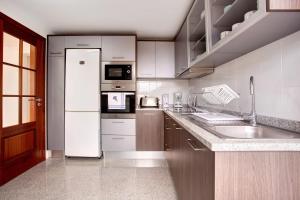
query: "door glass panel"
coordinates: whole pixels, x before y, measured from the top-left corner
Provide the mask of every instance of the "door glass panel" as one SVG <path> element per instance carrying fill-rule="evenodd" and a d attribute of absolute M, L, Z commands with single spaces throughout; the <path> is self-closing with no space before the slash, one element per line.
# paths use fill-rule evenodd
<path fill-rule="evenodd" d="M 28 70 L 24 69 L 22 70 L 23 78 L 23 86 L 22 84 L 23 89 L 21 90 L 23 90 L 22 94 L 25 95 L 35 95 L 35 72 L 33 71 Z"/>
<path fill-rule="evenodd" d="M 3 127 L 6 127 L 15 125 L 19 124 L 19 98 L 17 97 L 3 97 Z"/>
<path fill-rule="evenodd" d="M 23 57 L 22 57 L 23 59 L 22 63 L 23 67 L 29 68 L 31 69 L 35 69 L 36 67 L 36 48 L 35 46 L 23 41 Z"/>
<path fill-rule="evenodd" d="M 22 100 L 22 123 L 26 123 L 36 121 L 36 105 L 35 98 L 33 97 L 23 97 Z"/>
<path fill-rule="evenodd" d="M 8 65 L 3 65 L 3 94 L 6 95 L 19 95 L 19 68 L 10 66 Z"/>
<path fill-rule="evenodd" d="M 4 33 L 3 40 L 3 62 L 10 63 L 10 64 L 19 65 L 19 39 L 13 36 L 6 33 Z"/>

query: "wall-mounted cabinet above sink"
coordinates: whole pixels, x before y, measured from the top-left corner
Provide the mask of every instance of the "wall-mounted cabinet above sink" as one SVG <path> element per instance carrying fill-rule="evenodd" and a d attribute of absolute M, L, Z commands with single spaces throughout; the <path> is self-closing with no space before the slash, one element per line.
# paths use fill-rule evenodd
<path fill-rule="evenodd" d="M 186 24 L 187 39 L 186 37 L 188 63 L 182 72 L 176 74 L 180 78 L 183 71 L 185 71 L 189 68 L 214 68 L 275 41 L 288 35 L 300 30 L 300 12 L 291 12 L 296 8 L 282 12 L 272 12 L 269 6 L 274 5 L 269 2 L 275 0 L 196 0 L 187 17 Z M 276 4 L 278 7 L 274 10 L 280 10 L 280 4 Z"/>

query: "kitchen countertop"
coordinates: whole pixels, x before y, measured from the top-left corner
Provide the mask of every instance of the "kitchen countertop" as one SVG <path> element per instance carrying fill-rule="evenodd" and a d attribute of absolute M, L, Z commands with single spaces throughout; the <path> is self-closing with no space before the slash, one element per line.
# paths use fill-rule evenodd
<path fill-rule="evenodd" d="M 186 130 L 190 133 L 201 142 L 205 145 L 212 151 L 300 151 L 300 139 L 240 139 L 228 140 L 220 138 L 216 136 L 212 133 L 197 125 L 187 119 L 179 113 L 174 112 L 165 110 L 164 112 L 168 115 Z"/>

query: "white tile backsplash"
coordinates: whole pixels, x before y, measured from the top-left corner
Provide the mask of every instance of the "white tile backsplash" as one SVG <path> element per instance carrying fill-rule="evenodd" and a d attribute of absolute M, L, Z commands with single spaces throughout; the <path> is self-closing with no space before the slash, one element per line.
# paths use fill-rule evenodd
<path fill-rule="evenodd" d="M 176 92 L 182 92 L 183 96 L 183 103 L 185 104 L 187 101 L 187 97 L 189 93 L 189 89 L 188 80 L 171 80 L 156 79 L 152 80 L 138 80 L 137 83 L 137 99 L 139 100 L 141 96 L 157 97 L 161 99 L 163 94 L 169 94 L 169 104 L 173 104 L 173 93 Z"/>
<path fill-rule="evenodd" d="M 250 112 L 251 106 L 251 97 L 249 93 L 249 79 L 252 74 L 254 76 L 256 93 L 256 105 L 257 113 L 261 115 L 292 120 L 300 121 L 300 31 L 287 37 L 277 41 L 243 56 L 221 66 L 217 67 L 214 73 L 206 77 L 189 80 L 190 92 L 199 92 L 201 88 L 226 83 L 240 94 L 240 99 L 231 103 L 226 109 L 242 112 Z"/>

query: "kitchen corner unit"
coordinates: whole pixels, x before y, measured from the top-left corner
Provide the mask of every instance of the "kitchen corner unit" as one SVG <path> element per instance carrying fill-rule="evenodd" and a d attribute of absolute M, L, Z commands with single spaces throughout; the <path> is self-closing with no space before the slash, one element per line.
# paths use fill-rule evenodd
<path fill-rule="evenodd" d="M 164 116 L 164 127 L 166 156 L 179 199 L 200 200 L 239 200 L 243 199 L 270 200 L 292 200 L 300 198 L 300 193 L 298 189 L 300 186 L 300 171 L 297 169 L 300 164 L 300 151 L 299 140 L 290 142 L 282 140 L 278 140 L 279 142 L 268 140 L 261 141 L 257 140 L 231 141 L 233 140 L 226 141 L 217 137 L 203 129 L 194 125 L 190 122 L 177 114 L 167 111 Z"/>

